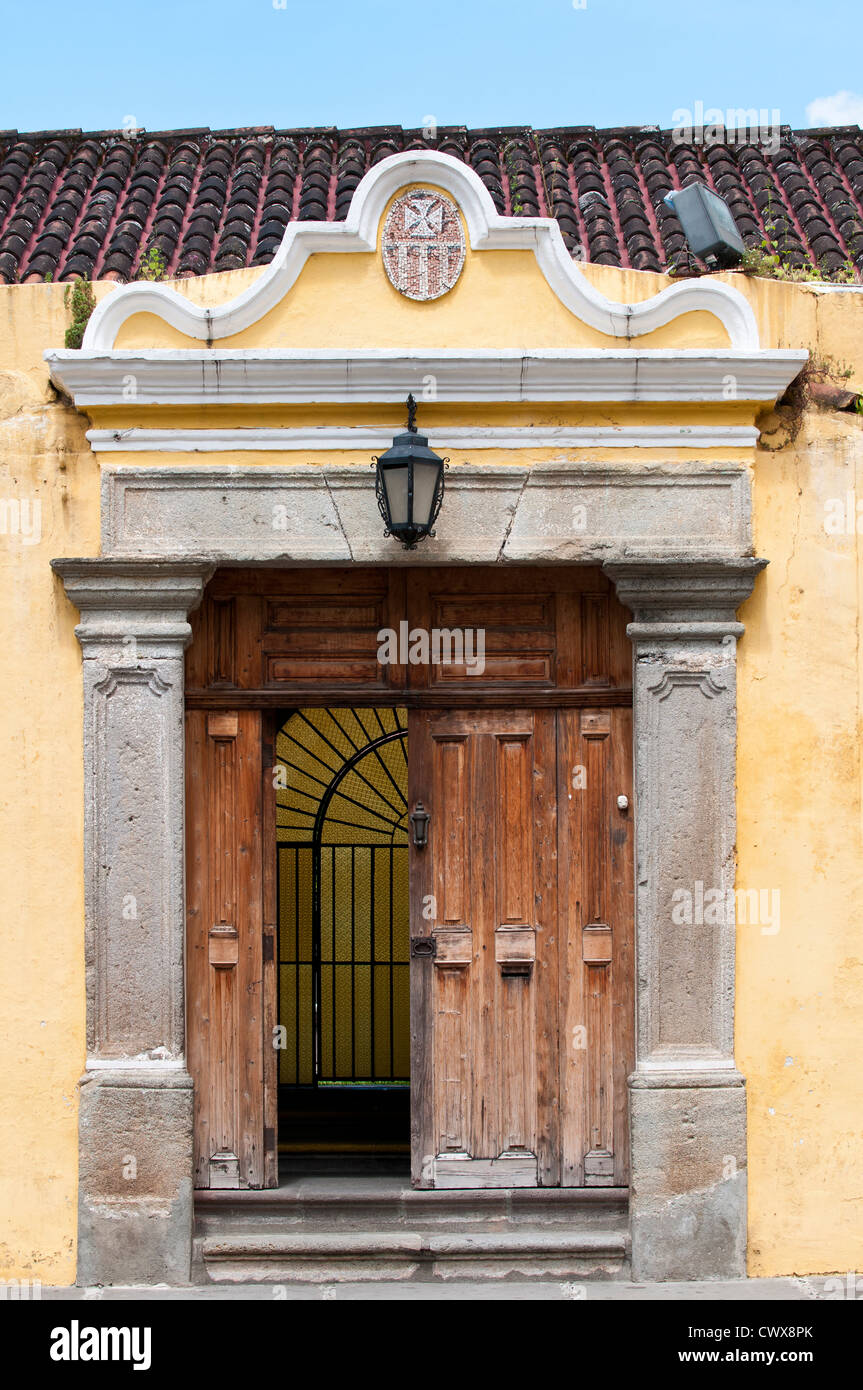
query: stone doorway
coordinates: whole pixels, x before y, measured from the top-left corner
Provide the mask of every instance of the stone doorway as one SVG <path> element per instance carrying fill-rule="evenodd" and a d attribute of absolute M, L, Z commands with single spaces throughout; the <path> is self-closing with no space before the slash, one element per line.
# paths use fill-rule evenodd
<path fill-rule="evenodd" d="M 197 468 L 193 489 L 178 469 L 125 470 L 105 487 L 129 489 L 132 472 L 141 505 L 171 489 L 173 502 L 156 539 L 114 534 L 116 506 L 107 509 L 102 558 L 54 562 L 81 617 L 77 631 L 83 649 L 87 924 L 88 1059 L 81 1099 L 79 1278 L 84 1283 L 189 1279 L 192 1226 L 192 1086 L 186 1064 L 183 958 L 184 650 L 192 636 L 189 623 L 218 560 L 257 561 L 254 538 L 233 522 L 216 550 L 194 538 L 220 531 L 235 483 L 248 490 L 244 470 Z M 745 1259 L 745 1098 L 733 1055 L 734 924 L 696 940 L 670 926 L 671 894 L 680 881 L 713 882 L 723 893 L 733 886 L 736 640 L 743 631 L 736 614 L 763 563 L 752 558 L 744 468 L 729 468 L 728 519 L 710 534 L 735 540 L 680 549 L 701 532 L 705 480 L 676 469 L 674 513 L 655 511 L 652 479 L 630 470 L 619 494 L 609 469 L 603 569 L 632 615 L 634 740 L 636 769 L 636 917 L 639 984 L 636 1011 L 636 1064 L 630 1080 L 633 1269 L 637 1278 L 733 1277 L 743 1272 Z M 139 1189 L 132 1195 L 121 1174 L 130 1134 L 140 1135 Z M 448 563 L 472 561 L 474 536 L 449 537 Z M 139 915 L 133 931 L 113 896 L 124 886 L 136 895 Z M 580 483 L 580 469 L 570 465 L 555 481 L 556 494 Z M 255 484 L 276 487 L 285 470 L 257 469 Z M 632 553 L 627 536 L 651 536 L 647 552 Z M 716 474 L 716 506 L 721 512 L 723 480 Z M 542 544 L 553 552 L 554 536 L 548 531 Z M 597 469 L 585 464 L 593 487 Z"/>

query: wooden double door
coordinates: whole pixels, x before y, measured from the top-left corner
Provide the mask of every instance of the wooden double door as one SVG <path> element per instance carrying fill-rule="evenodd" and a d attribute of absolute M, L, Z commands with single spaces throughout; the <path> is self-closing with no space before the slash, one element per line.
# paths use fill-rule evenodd
<path fill-rule="evenodd" d="M 412 1182 L 421 1187 L 627 1186 L 627 1077 L 634 1059 L 632 704 L 622 659 L 609 676 L 576 681 L 508 691 L 492 659 L 490 684 L 466 679 L 450 692 L 377 691 L 363 703 L 407 707 L 410 898 L 410 1089 Z M 276 873 L 275 733 L 286 711 L 313 704 L 307 684 L 309 630 L 331 592 L 311 598 L 312 620 L 291 609 L 305 643 L 294 701 L 283 698 L 291 672 L 283 663 L 269 686 L 243 654 L 239 625 L 228 626 L 219 589 L 203 611 L 188 672 L 187 749 L 187 1022 L 190 1067 L 195 1083 L 195 1182 L 200 1187 L 264 1187 L 278 1184 L 279 906 Z M 504 581 L 471 577 L 472 610 L 508 621 Z M 620 615 L 610 611 L 604 651 L 619 650 Z M 332 690 L 328 704 L 357 702 L 355 686 Z M 589 645 L 594 652 L 601 627 L 594 613 Z M 251 605 L 242 591 L 231 623 Z M 494 655 L 495 635 L 491 621 L 486 643 Z"/>

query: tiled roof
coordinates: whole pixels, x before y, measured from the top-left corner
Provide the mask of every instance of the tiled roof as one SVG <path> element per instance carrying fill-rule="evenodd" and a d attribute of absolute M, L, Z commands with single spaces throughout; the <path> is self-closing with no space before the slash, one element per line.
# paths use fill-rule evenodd
<path fill-rule="evenodd" d="M 769 225 L 792 265 L 811 261 L 833 273 L 850 258 L 863 267 L 863 132 L 858 128 L 793 132 L 783 127 L 777 152 L 745 144 L 683 144 L 655 128 L 489 129 L 440 128 L 430 141 L 419 132 L 388 127 L 350 131 L 253 129 L 216 131 L 201 129 L 166 132 L 0 132 L 0 283 L 79 278 L 134 280 L 146 253 L 157 247 L 168 278 L 265 264 L 273 258 L 288 220 L 343 220 L 354 190 L 365 172 L 382 158 L 404 149 L 437 149 L 468 162 L 481 177 L 501 214 L 555 216 L 573 254 L 597 263 L 651 270 L 690 266 L 679 222 L 661 200 L 669 189 L 704 180 L 728 201 L 746 243 L 759 244 Z"/>

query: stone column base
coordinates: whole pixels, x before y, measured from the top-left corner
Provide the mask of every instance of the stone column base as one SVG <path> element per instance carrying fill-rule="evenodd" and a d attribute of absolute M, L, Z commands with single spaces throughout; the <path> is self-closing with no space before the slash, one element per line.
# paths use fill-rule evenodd
<path fill-rule="evenodd" d="M 193 1090 L 191 1077 L 183 1068 L 152 1063 L 149 1068 L 89 1070 L 82 1079 L 79 1122 L 80 1144 L 78 1285 L 189 1283 L 193 1216 L 192 1161 Z"/>
<path fill-rule="evenodd" d="M 633 1279 L 648 1281 L 728 1279 L 746 1276 L 746 1100 L 743 1079 L 737 1072 L 693 1077 L 677 1074 L 659 1077 L 636 1074 L 630 1078 L 632 1170 L 630 1210 Z"/>

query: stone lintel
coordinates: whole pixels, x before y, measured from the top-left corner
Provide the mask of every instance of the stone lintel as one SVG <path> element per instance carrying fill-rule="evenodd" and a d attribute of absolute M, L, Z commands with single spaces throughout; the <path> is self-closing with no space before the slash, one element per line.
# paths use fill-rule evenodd
<path fill-rule="evenodd" d="M 752 541 L 748 475 L 743 463 L 567 460 L 529 464 L 521 450 L 506 465 L 453 462 L 447 470 L 444 503 L 435 533 L 415 554 L 386 537 L 376 505 L 373 468 L 363 464 L 283 464 L 277 467 L 200 464 L 167 468 L 121 465 L 102 470 L 102 547 L 106 556 L 133 557 L 157 553 L 207 558 L 215 562 L 317 565 L 355 562 L 396 566 L 509 562 L 592 564 L 682 553 L 692 563 L 711 553 L 720 560 L 749 553 Z"/>

